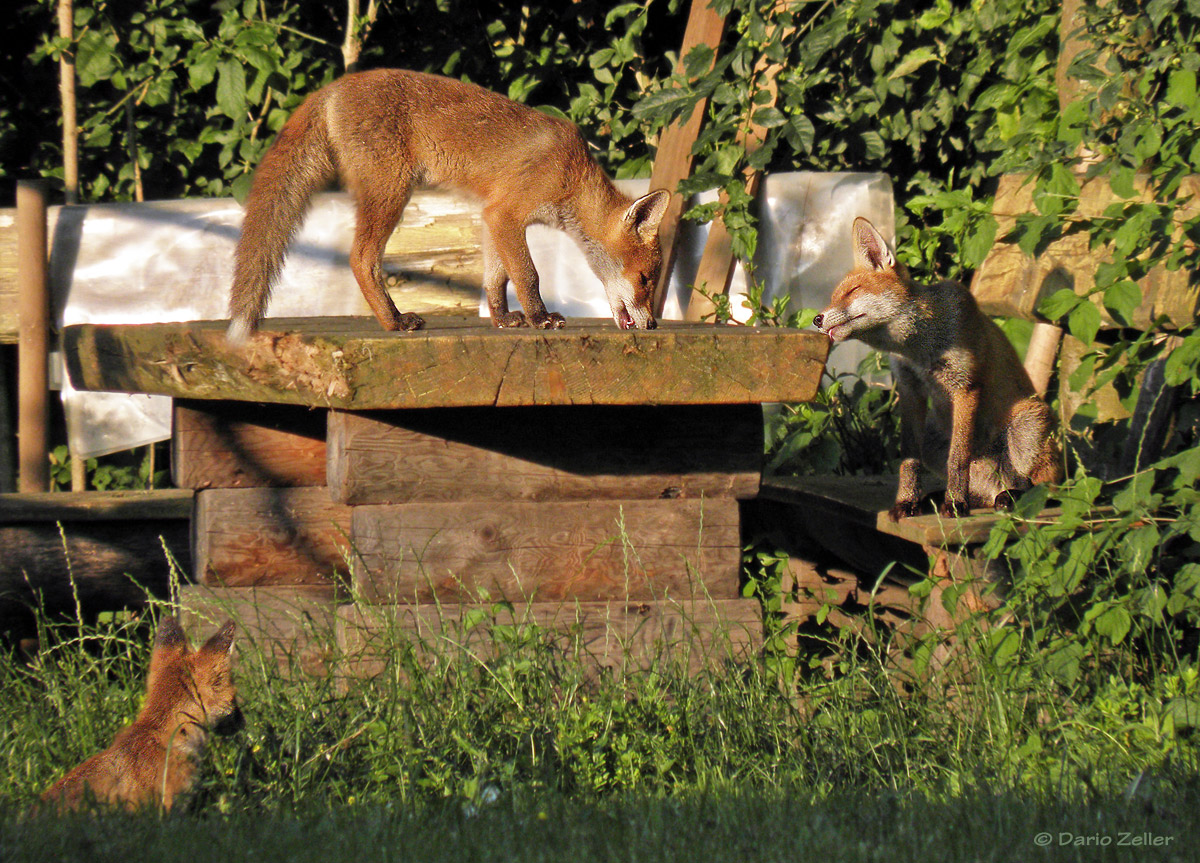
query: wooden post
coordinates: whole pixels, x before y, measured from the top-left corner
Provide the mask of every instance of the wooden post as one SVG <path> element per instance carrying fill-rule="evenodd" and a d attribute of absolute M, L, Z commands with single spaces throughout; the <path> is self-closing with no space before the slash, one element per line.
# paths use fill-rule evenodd
<path fill-rule="evenodd" d="M 17 181 L 18 289 L 19 341 L 18 350 L 18 438 L 19 492 L 46 492 L 49 483 L 48 444 L 48 360 L 49 306 L 47 286 L 47 233 L 45 184 L 41 181 Z"/>
<path fill-rule="evenodd" d="M 72 46 L 60 59 L 60 93 L 62 106 L 63 136 L 64 199 L 67 204 L 76 203 L 78 193 L 78 145 L 74 51 L 73 16 L 73 0 L 58 0 L 57 12 L 59 36 Z"/>
<path fill-rule="evenodd" d="M 681 118 L 665 129 L 660 137 L 651 178 L 650 189 L 666 189 L 672 193 L 671 201 L 659 229 L 663 265 L 655 297 L 654 309 L 656 316 L 661 316 L 672 271 L 676 257 L 676 237 L 684 202 L 677 192 L 678 183 L 690 173 L 692 158 L 692 147 L 698 135 L 706 108 L 707 99 L 700 99 L 688 118 Z M 709 7 L 710 0 L 692 0 L 680 55 L 679 71 L 682 72 L 684 59 L 691 50 L 702 43 L 714 49 L 714 61 L 724 27 L 725 17 Z"/>
<path fill-rule="evenodd" d="M 736 261 L 732 251 L 732 239 L 723 217 L 712 222 L 695 280 L 695 287 L 705 289 L 711 297 L 728 293 Z M 744 149 L 746 159 L 760 148 L 766 136 L 766 129 L 752 121 L 752 114 L 761 107 L 774 107 L 778 98 L 777 76 L 783 65 L 770 61 L 764 54 L 756 63 L 754 77 L 765 76 L 765 89 L 769 94 L 769 101 L 764 104 L 751 104 L 745 126 L 739 129 L 737 141 Z M 715 304 L 707 297 L 693 291 L 686 306 L 684 320 L 699 321 L 716 310 Z M 742 171 L 747 195 L 756 196 L 762 179 L 761 172 L 748 166 Z M 785 40 L 793 33 L 795 28 L 786 26 L 780 34 Z M 721 192 L 722 207 L 728 203 L 727 194 Z M 783 10 L 777 5 L 776 12 Z"/>
<path fill-rule="evenodd" d="M 1063 333 L 1062 329 L 1054 324 L 1041 321 L 1035 321 L 1024 361 L 1024 366 L 1031 379 L 1036 392 L 1040 397 L 1045 395 L 1057 359 L 1058 349 Z"/>

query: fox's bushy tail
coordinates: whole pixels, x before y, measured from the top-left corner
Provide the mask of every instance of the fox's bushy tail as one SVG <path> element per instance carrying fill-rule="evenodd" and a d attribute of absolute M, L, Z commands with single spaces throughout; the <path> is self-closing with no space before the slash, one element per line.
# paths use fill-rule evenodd
<path fill-rule="evenodd" d="M 288 120 L 258 167 L 245 205 L 241 236 L 237 245 L 229 309 L 231 322 L 226 337 L 233 343 L 243 342 L 257 327 L 265 312 L 271 290 L 279 276 L 288 245 L 302 223 L 313 195 L 327 185 L 336 174 L 324 115 L 324 100 L 316 94 L 303 102 Z"/>

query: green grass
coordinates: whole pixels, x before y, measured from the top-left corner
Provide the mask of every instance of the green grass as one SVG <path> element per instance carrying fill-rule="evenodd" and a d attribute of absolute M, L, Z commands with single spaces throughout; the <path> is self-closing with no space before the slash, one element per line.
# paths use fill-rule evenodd
<path fill-rule="evenodd" d="M 919 680 L 882 665 L 870 652 L 847 653 L 833 676 L 817 674 L 788 688 L 761 665 L 723 666 L 691 678 L 669 659 L 626 679 L 588 675 L 585 664 L 564 658 L 535 627 L 492 627 L 495 654 L 408 644 L 396 632 L 391 664 L 380 678 L 343 689 L 335 678 L 311 678 L 279 666 L 256 644 L 243 640 L 238 682 L 248 725 L 239 736 L 212 742 L 192 801 L 167 816 L 30 817 L 27 807 L 62 772 L 105 745 L 138 709 L 149 651 L 150 622 L 120 617 L 89 626 L 48 627 L 38 657 L 0 659 L 0 860 L 393 860 L 534 859 L 727 860 L 1192 860 L 1200 841 L 1195 736 L 1156 726 L 1148 707 L 1139 715 L 1137 694 L 1116 687 L 1104 697 L 1078 702 L 1047 681 L 1034 680 L 1018 691 L 977 675 L 968 686 L 932 674 Z M 1163 837 L 1158 847 L 1120 846 L 1122 835 Z M 1033 845 L 1040 832 L 1052 834 L 1048 849 Z"/>

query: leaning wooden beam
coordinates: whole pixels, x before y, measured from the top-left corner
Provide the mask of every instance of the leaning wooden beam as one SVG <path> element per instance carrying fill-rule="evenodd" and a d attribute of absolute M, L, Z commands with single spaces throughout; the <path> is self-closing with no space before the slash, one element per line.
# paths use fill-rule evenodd
<path fill-rule="evenodd" d="M 232 347 L 225 341 L 225 321 L 135 325 L 76 325 L 64 329 L 64 351 L 73 385 L 82 390 L 144 392 L 184 398 L 283 403 L 360 410 L 389 408 L 595 404 L 735 404 L 807 401 L 815 394 L 828 349 L 828 339 L 818 333 L 778 328 L 719 328 L 694 324 L 667 324 L 650 331 L 620 331 L 609 322 L 577 322 L 562 331 L 497 330 L 486 320 L 430 317 L 426 329 L 415 333 L 385 333 L 369 318 L 268 319 L 246 347 Z"/>
<path fill-rule="evenodd" d="M 667 213 L 660 225 L 659 233 L 663 257 L 663 268 L 656 294 L 655 309 L 656 315 L 661 316 L 672 269 L 676 258 L 676 238 L 684 201 L 676 192 L 679 182 L 690 174 L 692 159 L 692 148 L 698 136 L 706 108 L 707 99 L 701 99 L 687 118 L 681 118 L 666 128 L 660 137 L 651 178 L 650 189 L 667 189 L 673 193 Z M 725 17 L 710 8 L 710 0 L 692 0 L 682 46 L 679 55 L 680 63 L 677 71 L 682 75 L 684 58 L 697 46 L 706 45 L 712 49 L 714 63 L 724 27 Z"/>
<path fill-rule="evenodd" d="M 732 238 L 723 217 L 711 222 L 708 235 L 695 280 L 695 287 L 704 289 L 710 296 L 727 295 L 736 262 L 732 251 Z M 745 125 L 738 130 L 737 144 L 743 148 L 747 159 L 761 147 L 766 137 L 766 128 L 753 120 L 753 113 L 764 108 L 775 106 L 778 96 L 777 74 L 783 69 L 782 64 L 773 62 L 764 54 L 756 63 L 753 78 L 763 80 L 763 91 L 769 95 L 766 102 L 751 104 L 751 116 L 747 117 Z M 714 312 L 716 307 L 712 300 L 698 293 L 692 293 L 686 306 L 685 319 L 689 321 L 699 321 Z M 763 174 L 747 164 L 743 171 L 743 180 L 747 195 L 756 196 Z M 780 36 L 785 39 L 794 31 L 795 27 L 784 27 L 780 29 Z M 728 203 L 728 196 L 723 191 L 720 197 L 722 208 Z"/>

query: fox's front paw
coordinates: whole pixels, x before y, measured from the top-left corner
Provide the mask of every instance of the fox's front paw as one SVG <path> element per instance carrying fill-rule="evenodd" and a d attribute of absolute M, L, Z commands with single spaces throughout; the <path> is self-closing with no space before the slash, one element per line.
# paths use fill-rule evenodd
<path fill-rule="evenodd" d="M 952 500 L 948 496 L 939 509 L 939 513 L 942 517 L 949 518 L 964 517 L 970 515 L 970 506 L 966 501 L 956 500 Z"/>
<path fill-rule="evenodd" d="M 528 322 L 524 314 L 519 311 L 511 311 L 498 316 L 493 314 L 492 319 L 493 326 L 497 328 L 518 328 L 528 326 Z"/>
<path fill-rule="evenodd" d="M 530 316 L 530 323 L 534 328 L 545 329 L 560 329 L 565 327 L 566 323 L 564 316 L 558 313 L 546 313 L 544 314 L 537 314 Z"/>
<path fill-rule="evenodd" d="M 997 511 L 1011 511 L 1015 505 L 1015 499 L 1012 491 L 1006 489 L 997 494 L 994 499 L 992 506 Z"/>
<path fill-rule="evenodd" d="M 897 522 L 902 518 L 915 516 L 919 514 L 920 503 L 919 500 L 897 500 L 888 512 L 888 516 L 892 521 Z"/>

